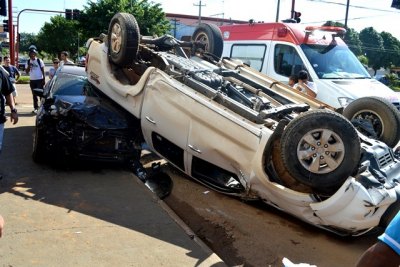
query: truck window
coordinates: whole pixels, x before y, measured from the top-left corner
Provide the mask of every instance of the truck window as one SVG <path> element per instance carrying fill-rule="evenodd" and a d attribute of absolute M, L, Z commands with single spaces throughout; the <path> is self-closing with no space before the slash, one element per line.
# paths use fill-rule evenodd
<path fill-rule="evenodd" d="M 288 77 L 291 75 L 297 75 L 300 70 L 306 69 L 300 57 L 294 47 L 288 45 L 282 44 L 276 44 L 274 52 L 274 68 L 276 73 Z"/>
<path fill-rule="evenodd" d="M 301 47 L 316 73 L 320 79 L 353 79 L 370 78 L 369 74 L 353 53 L 349 50 L 347 46 L 343 46 L 332 44 L 328 45 L 310 44 L 302 44 Z"/>
<path fill-rule="evenodd" d="M 238 59 L 242 61 L 244 63 L 259 71 L 261 71 L 263 66 L 264 59 L 266 51 L 266 46 L 262 44 L 257 45 L 251 44 L 234 44 L 236 45 L 232 45 L 230 58 L 234 59 Z"/>

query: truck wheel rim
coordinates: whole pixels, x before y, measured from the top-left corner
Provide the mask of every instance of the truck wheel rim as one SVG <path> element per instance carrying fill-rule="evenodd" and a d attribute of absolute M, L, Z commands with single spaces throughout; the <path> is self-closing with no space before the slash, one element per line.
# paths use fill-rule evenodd
<path fill-rule="evenodd" d="M 330 130 L 326 129 L 314 129 L 314 130 L 307 132 L 300 140 L 297 147 L 297 157 L 302 166 L 312 173 L 319 174 L 324 174 L 332 172 L 339 167 L 343 160 L 345 153 L 345 149 L 343 141 L 337 134 Z"/>
<path fill-rule="evenodd" d="M 113 25 L 111 33 L 111 49 L 113 53 L 119 53 L 121 49 L 122 38 L 121 33 L 122 33 L 121 26 L 117 23 Z"/>

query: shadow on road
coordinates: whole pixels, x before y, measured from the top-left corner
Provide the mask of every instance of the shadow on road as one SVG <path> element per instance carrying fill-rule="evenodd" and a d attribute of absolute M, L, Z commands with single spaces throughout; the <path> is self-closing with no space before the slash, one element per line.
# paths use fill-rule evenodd
<path fill-rule="evenodd" d="M 191 252 L 187 254 L 201 262 L 209 255 L 195 253 L 199 250 L 187 245 L 193 243 L 176 236 L 176 231 L 168 231 L 177 227 L 165 211 L 155 212 L 155 208 L 160 210 L 156 197 L 151 195 L 136 176 L 127 170 L 121 170 L 121 166 L 109 164 L 70 165 L 68 169 L 56 168 L 52 166 L 35 164 L 31 159 L 33 126 L 6 128 L 5 133 L 3 152 L 0 156 L 1 170 L 5 177 L 1 182 L 0 194 L 9 193 L 17 196 L 66 209 L 67 214 L 74 211 L 121 226 L 186 249 Z"/>

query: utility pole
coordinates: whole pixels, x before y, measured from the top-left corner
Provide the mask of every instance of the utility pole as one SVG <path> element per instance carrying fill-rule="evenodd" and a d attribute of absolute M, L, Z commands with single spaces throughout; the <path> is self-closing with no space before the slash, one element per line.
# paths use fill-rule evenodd
<path fill-rule="evenodd" d="M 202 5 L 202 1 L 200 0 L 199 3 L 200 4 L 193 4 L 194 6 L 198 6 L 199 8 L 199 13 L 198 24 L 202 23 L 201 22 L 201 9 L 203 6 L 207 6 L 206 5 Z"/>
<path fill-rule="evenodd" d="M 280 4 L 280 0 L 277 0 L 277 7 L 276 18 L 276 22 L 278 22 L 279 18 Z"/>
<path fill-rule="evenodd" d="M 295 0 L 292 0 L 291 15 L 291 19 L 294 19 L 295 17 Z"/>
<path fill-rule="evenodd" d="M 345 29 L 349 28 L 347 26 L 348 16 L 349 6 L 350 0 L 347 0 L 346 12 L 345 17 L 345 27 L 344 25 Z"/>

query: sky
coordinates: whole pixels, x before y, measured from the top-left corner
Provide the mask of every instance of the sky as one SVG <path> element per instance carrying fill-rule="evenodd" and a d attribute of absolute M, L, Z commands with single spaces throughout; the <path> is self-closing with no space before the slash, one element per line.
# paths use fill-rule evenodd
<path fill-rule="evenodd" d="M 349 1 L 350 5 L 348 13 L 348 26 L 359 32 L 364 28 L 372 26 L 377 32 L 385 31 L 389 32 L 400 40 L 400 28 L 398 24 L 400 21 L 400 9 L 389 8 L 393 0 L 276 0 L 193 0 L 153 0 L 154 3 L 160 3 L 166 13 L 172 13 L 194 15 L 198 16 L 200 9 L 199 7 L 201 2 L 201 15 L 209 17 L 229 18 L 240 20 L 246 20 L 253 19 L 257 21 L 271 22 L 276 20 L 279 1 L 279 20 L 289 18 L 292 4 L 292 1 L 295 2 L 295 11 L 301 12 L 301 23 L 309 25 L 319 25 L 328 20 L 345 22 L 347 1 Z M 56 13 L 35 11 L 21 11 L 25 9 L 33 9 L 57 11 L 62 11 L 66 9 L 82 9 L 90 0 L 12 0 L 13 4 L 14 21 L 16 22 L 19 14 L 19 32 L 37 33 L 47 20 L 48 22 L 51 17 L 60 13 Z"/>

